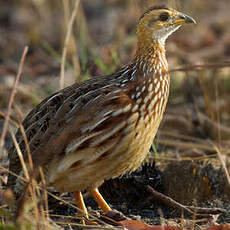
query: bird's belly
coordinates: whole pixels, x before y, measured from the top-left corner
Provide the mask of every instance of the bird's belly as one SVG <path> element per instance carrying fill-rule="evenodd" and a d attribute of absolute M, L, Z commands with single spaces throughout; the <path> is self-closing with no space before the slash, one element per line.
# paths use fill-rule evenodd
<path fill-rule="evenodd" d="M 148 153 L 153 140 L 157 131 L 161 118 L 156 120 L 154 116 L 150 116 L 147 123 L 143 116 L 138 119 L 138 123 L 129 126 L 124 130 L 122 132 L 122 137 L 118 143 L 114 146 L 106 157 L 102 158 L 99 160 L 95 160 L 90 163 L 83 165 L 79 165 L 75 168 L 71 170 L 68 170 L 61 175 L 62 176 L 57 176 L 55 180 L 48 178 L 51 183 L 58 191 L 63 192 L 68 192 L 79 191 L 84 189 L 95 188 L 99 186 L 107 179 L 113 178 L 135 170 L 139 167 L 146 157 Z M 53 170 L 56 172 L 57 170 Z"/>
<path fill-rule="evenodd" d="M 154 116 L 152 116 L 146 124 L 144 121 L 144 117 L 140 119 L 138 124 L 135 130 L 135 135 L 133 135 L 133 140 L 132 138 L 129 142 L 128 140 L 127 143 L 128 148 L 122 154 L 122 159 L 123 159 L 118 166 L 119 170 L 115 171 L 113 176 L 111 177 L 116 177 L 123 174 L 127 172 L 131 172 L 137 169 L 142 163 L 146 157 L 149 152 L 149 150 L 151 146 L 155 136 L 159 125 L 161 120 L 161 118 L 156 120 Z M 125 138 L 124 141 L 126 141 Z"/>

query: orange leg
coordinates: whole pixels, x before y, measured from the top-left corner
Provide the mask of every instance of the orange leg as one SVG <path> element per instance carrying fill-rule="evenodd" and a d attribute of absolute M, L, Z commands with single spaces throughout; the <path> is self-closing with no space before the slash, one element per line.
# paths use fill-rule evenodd
<path fill-rule="evenodd" d="M 100 193 L 97 188 L 95 189 L 89 190 L 89 191 L 97 203 L 99 207 L 100 208 L 106 213 L 112 210 L 111 209 L 109 206 L 103 198 L 101 194 Z"/>
<path fill-rule="evenodd" d="M 89 216 L 88 218 L 88 213 L 86 207 L 84 203 L 83 197 L 81 192 L 77 191 L 75 193 L 74 191 L 74 196 L 78 207 L 81 211 L 82 209 L 82 213 L 88 220 Z M 82 223 L 85 224 L 85 222 L 83 219 Z"/>

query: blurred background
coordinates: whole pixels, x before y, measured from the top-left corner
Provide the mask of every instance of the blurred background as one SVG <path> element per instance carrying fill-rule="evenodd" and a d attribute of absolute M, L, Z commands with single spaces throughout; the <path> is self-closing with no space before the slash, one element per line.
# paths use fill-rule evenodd
<path fill-rule="evenodd" d="M 229 19 L 230 5 L 228 0 L 222 0 L 217 3 L 213 0 L 200 1 L 178 0 L 159 1 L 153 0 L 83 0 L 78 6 L 73 28 L 67 48 L 67 56 L 65 78 L 65 87 L 77 81 L 82 81 L 96 75 L 112 73 L 120 67 L 128 63 L 135 52 L 136 43 L 135 28 L 139 17 L 148 7 L 162 3 L 188 14 L 196 19 L 197 25 L 185 26 L 169 38 L 167 44 L 167 56 L 171 72 L 172 83 L 170 97 L 166 115 L 161 129 L 168 132 L 216 141 L 220 144 L 229 139 L 230 109 L 229 99 L 230 93 L 230 32 Z M 44 98 L 60 88 L 59 79 L 62 54 L 69 21 L 75 4 L 75 0 L 25 0 L 21 1 L 13 0 L 0 0 L 0 107 L 4 112 L 7 107 L 10 92 L 21 55 L 25 45 L 29 46 L 29 50 L 24 67 L 23 76 L 21 77 L 15 102 L 21 110 L 23 118 L 30 109 Z"/>
<path fill-rule="evenodd" d="M 230 22 L 229 17 L 230 7 L 229 0 L 218 1 L 214 0 L 167 0 L 83 0 L 78 5 L 69 42 L 67 48 L 67 55 L 64 82 L 65 87 L 77 81 L 83 81 L 96 75 L 105 74 L 110 74 L 129 62 L 135 52 L 136 46 L 136 37 L 135 32 L 138 19 L 145 10 L 151 6 L 158 4 L 165 4 L 191 16 L 197 21 L 197 25 L 186 25 L 170 37 L 167 42 L 167 57 L 171 73 L 171 85 L 169 101 L 164 118 L 152 148 L 152 158 L 159 167 L 165 168 L 164 192 L 179 201 L 184 202 L 191 201 L 195 198 L 201 201 L 211 195 L 218 195 L 215 188 L 219 188 L 219 195 L 225 193 L 229 195 L 229 184 L 225 179 L 225 173 L 217 155 L 218 150 L 224 158 L 228 168 L 230 164 L 227 157 L 230 153 Z M 12 87 L 24 47 L 29 46 L 28 52 L 14 102 L 12 117 L 15 117 L 15 110 L 24 118 L 28 112 L 44 98 L 60 89 L 60 74 L 63 49 L 69 23 L 75 4 L 76 0 L 0 0 L 0 112 L 6 113 Z M 190 160 L 186 164 L 176 163 L 172 165 L 165 164 L 175 161 Z M 0 117 L 0 131 L 4 121 L 4 117 Z M 199 163 L 196 166 L 189 164 L 194 161 Z M 192 194 L 191 189 L 196 189 L 196 193 Z M 187 190 L 185 188 L 186 184 L 190 183 Z M 223 206 L 228 204 L 223 200 Z M 214 187 L 215 193 L 211 192 Z"/>

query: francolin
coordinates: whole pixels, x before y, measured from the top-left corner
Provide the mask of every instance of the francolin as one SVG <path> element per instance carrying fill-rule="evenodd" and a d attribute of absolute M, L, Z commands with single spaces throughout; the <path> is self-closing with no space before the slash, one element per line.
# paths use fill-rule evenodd
<path fill-rule="evenodd" d="M 163 116 L 169 94 L 170 80 L 165 52 L 165 41 L 169 35 L 176 31 L 181 25 L 196 22 L 192 18 L 175 10 L 162 6 L 149 8 L 140 18 L 137 27 L 137 47 L 136 54 L 130 63 L 113 74 L 94 77 L 82 83 L 77 83 L 63 89 L 45 99 L 28 114 L 23 123 L 33 162 L 34 170 L 41 166 L 45 175 L 47 185 L 54 187 L 58 192 L 74 192 L 78 205 L 83 211 L 86 217 L 88 216 L 81 193 L 82 190 L 88 190 L 105 213 L 111 210 L 100 194 L 98 188 L 105 180 L 117 177 L 137 169 L 146 158 Z M 20 161 L 15 147 L 12 145 L 9 151 L 10 166 L 9 170 L 19 175 L 23 175 Z M 22 184 L 18 178 L 9 174 L 8 185 L 17 195 L 22 191 Z M 24 157 L 28 161 L 26 145 L 22 133 L 18 130 L 16 137 Z"/>

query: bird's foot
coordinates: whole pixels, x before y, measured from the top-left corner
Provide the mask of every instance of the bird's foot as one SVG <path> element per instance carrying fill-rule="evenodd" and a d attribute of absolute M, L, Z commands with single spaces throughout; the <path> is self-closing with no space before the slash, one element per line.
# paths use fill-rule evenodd
<path fill-rule="evenodd" d="M 127 217 L 122 213 L 114 209 L 109 211 L 104 215 L 107 217 L 112 219 L 116 221 L 119 221 L 127 219 Z"/>
<path fill-rule="evenodd" d="M 125 215 L 118 211 L 113 209 L 113 210 L 108 211 L 108 212 L 101 216 L 101 219 L 105 222 L 112 225 L 118 225 L 117 221 L 118 222 L 128 219 L 127 218 Z"/>

